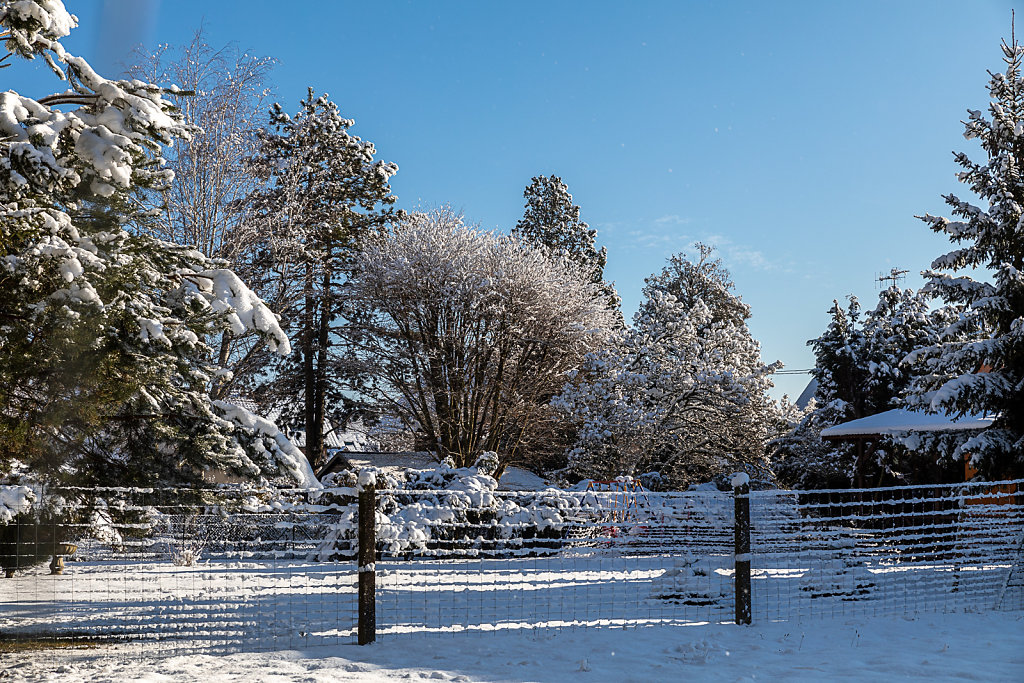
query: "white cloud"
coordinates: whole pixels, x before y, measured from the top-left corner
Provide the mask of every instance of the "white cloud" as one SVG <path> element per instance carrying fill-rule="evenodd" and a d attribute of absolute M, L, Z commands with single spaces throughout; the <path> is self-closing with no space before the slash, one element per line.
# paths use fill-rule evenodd
<path fill-rule="evenodd" d="M 655 219 L 654 224 L 659 226 L 672 225 L 682 225 L 690 223 L 691 219 L 687 217 L 682 217 L 676 214 L 669 215 L 665 215 Z"/>

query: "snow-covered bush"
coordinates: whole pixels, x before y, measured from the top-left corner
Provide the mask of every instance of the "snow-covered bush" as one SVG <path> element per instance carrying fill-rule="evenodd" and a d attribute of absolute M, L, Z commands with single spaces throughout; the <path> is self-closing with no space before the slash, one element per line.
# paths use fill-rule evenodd
<path fill-rule="evenodd" d="M 378 544 L 389 554 L 417 553 L 458 554 L 485 552 L 539 552 L 560 547 L 559 541 L 583 524 L 607 521 L 600 494 L 550 489 L 535 492 L 499 493 L 497 480 L 488 473 L 496 459 L 494 453 L 484 453 L 474 467 L 456 468 L 444 463 L 433 469 L 376 473 L 377 499 L 376 533 Z M 334 511 L 321 518 L 331 529 L 316 555 L 323 560 L 354 556 L 357 527 L 356 499 L 359 485 L 356 473 L 344 471 L 329 476 L 322 491 L 314 493 L 309 502 L 320 507 L 329 506 Z"/>
<path fill-rule="evenodd" d="M 36 499 L 36 495 L 30 487 L 21 485 L 13 486 L 6 486 L 0 485 L 0 525 L 4 525 L 13 521 L 15 517 L 30 512 L 33 503 Z"/>

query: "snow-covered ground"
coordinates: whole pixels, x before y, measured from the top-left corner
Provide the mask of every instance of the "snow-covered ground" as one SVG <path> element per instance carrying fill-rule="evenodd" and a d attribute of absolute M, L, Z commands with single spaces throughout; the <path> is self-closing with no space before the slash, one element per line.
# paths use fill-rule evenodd
<path fill-rule="evenodd" d="M 811 497 L 801 509 L 772 501 L 791 494 L 752 494 L 752 627 L 735 627 L 732 497 L 715 493 L 667 496 L 642 523 L 568 522 L 558 539 L 469 537 L 464 543 L 384 551 L 376 563 L 378 643 L 366 648 L 355 646 L 357 565 L 351 558 L 328 552 L 338 542 L 320 517 L 304 510 L 201 520 L 213 538 L 190 567 L 175 562 L 193 539 L 189 526 L 161 528 L 130 546 L 82 537 L 62 576 L 50 575 L 45 564 L 18 570 L 13 578 L 0 579 L 0 637 L 93 640 L 93 650 L 62 649 L 0 655 L 0 681 L 13 680 L 372 680 L 431 678 L 450 680 L 666 680 L 833 679 L 888 680 L 920 676 L 931 679 L 1024 680 L 1024 571 L 1020 509 L 1005 503 L 1003 494 L 961 496 L 963 505 L 938 507 L 918 489 L 911 489 L 889 513 L 871 501 Z M 386 528 L 403 514 L 431 509 L 408 504 L 393 511 Z"/>
<path fill-rule="evenodd" d="M 188 568 L 165 562 L 117 562 L 70 561 L 63 576 L 51 576 L 44 565 L 0 581 L 0 633 L 129 640 L 138 654 L 179 654 L 260 649 L 275 650 L 346 644 L 356 637 L 356 571 L 352 562 L 264 561 L 205 561 Z M 491 558 L 390 561 L 377 563 L 377 631 L 382 641 L 414 634 L 506 631 L 517 632 L 573 627 L 611 628 L 731 622 L 734 618 L 732 557 L 667 554 L 629 555 L 610 548 L 567 550 L 550 557 Z M 1021 587 L 1005 588 L 1009 564 L 976 565 L 956 571 L 948 562 L 900 566 L 856 565 L 818 559 L 812 567 L 786 562 L 753 570 L 753 615 L 756 624 L 782 620 L 836 620 L 888 616 L 911 616 L 924 612 L 980 612 L 1023 607 Z"/>
<path fill-rule="evenodd" d="M 731 625 L 675 626 L 621 629 L 540 630 L 516 633 L 408 634 L 364 647 L 349 645 L 226 655 L 196 655 L 159 658 L 111 647 L 75 651 L 65 650 L 0 655 L 0 679 L 7 681 L 143 681 L 158 682 L 196 680 L 212 683 L 227 681 L 349 681 L 356 683 L 397 680 L 593 682 L 602 681 L 827 681 L 836 680 L 1021 681 L 1024 677 L 1024 612 L 935 614 L 915 619 L 891 618 L 775 623 L 742 627 Z"/>

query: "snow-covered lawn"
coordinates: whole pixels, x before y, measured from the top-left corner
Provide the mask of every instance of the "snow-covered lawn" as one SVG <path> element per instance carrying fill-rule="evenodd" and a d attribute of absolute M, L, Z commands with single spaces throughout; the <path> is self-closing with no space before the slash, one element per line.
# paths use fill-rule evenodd
<path fill-rule="evenodd" d="M 160 658 L 113 646 L 87 650 L 62 650 L 0 655 L 0 679 L 7 681 L 189 681 L 350 681 L 354 683 L 393 680 L 510 681 L 739 681 L 754 680 L 821 681 L 839 680 L 1018 681 L 1024 679 L 1024 612 L 935 614 L 914 619 L 890 618 L 843 620 L 817 620 L 738 627 L 734 625 L 665 626 L 634 629 L 585 629 L 443 635 L 422 633 L 399 636 L 368 646 L 347 645 L 219 656 L 197 655 Z"/>
<path fill-rule="evenodd" d="M 188 568 L 165 561 L 69 561 L 63 576 L 51 576 L 44 565 L 0 581 L 0 633 L 130 640 L 140 654 L 305 648 L 350 643 L 356 635 L 356 572 L 352 562 L 212 560 Z M 626 555 L 613 548 L 569 550 L 547 557 L 493 558 L 393 561 L 377 563 L 377 632 L 383 641 L 418 633 L 522 631 L 568 627 L 623 627 L 731 622 L 734 618 L 732 557 L 679 554 Z M 756 623 L 807 618 L 837 619 L 911 615 L 923 612 L 984 611 L 1021 608 L 1020 588 L 1005 589 L 1009 564 L 978 564 L 954 570 L 949 563 L 848 565 L 841 560 L 800 565 L 807 558 L 779 555 L 772 567 L 753 568 L 753 615 Z"/>

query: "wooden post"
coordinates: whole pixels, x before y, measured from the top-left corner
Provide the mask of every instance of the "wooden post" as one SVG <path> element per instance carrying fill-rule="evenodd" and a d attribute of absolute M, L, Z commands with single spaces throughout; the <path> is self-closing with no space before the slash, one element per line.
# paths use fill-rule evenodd
<path fill-rule="evenodd" d="M 375 561 L 376 557 L 375 526 L 375 477 L 373 473 L 363 471 L 359 477 L 358 524 L 358 645 L 365 645 L 375 641 L 376 629 L 375 596 Z"/>
<path fill-rule="evenodd" d="M 734 488 L 735 510 L 734 538 L 735 550 L 734 560 L 735 582 L 735 624 L 750 624 L 752 620 L 751 609 L 751 580 L 750 533 L 749 476 L 744 473 L 733 474 L 731 482 Z"/>

